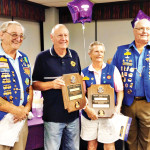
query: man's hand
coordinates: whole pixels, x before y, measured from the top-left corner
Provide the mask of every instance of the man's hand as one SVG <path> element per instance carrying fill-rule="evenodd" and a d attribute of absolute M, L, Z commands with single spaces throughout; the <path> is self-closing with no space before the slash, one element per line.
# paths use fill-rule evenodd
<path fill-rule="evenodd" d="M 61 77 L 58 78 L 52 81 L 52 85 L 53 89 L 61 89 L 63 85 L 64 87 L 65 83 L 62 79 Z"/>
<path fill-rule="evenodd" d="M 29 112 L 25 107 L 21 105 L 20 107 L 19 105 L 14 113 L 14 123 L 15 123 L 22 120 L 26 119 L 29 113 Z"/>

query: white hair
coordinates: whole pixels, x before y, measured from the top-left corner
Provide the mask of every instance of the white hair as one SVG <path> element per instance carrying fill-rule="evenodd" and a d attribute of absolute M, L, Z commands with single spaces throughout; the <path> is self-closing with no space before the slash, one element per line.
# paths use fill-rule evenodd
<path fill-rule="evenodd" d="M 88 54 L 89 53 L 90 54 L 93 49 L 93 46 L 98 45 L 103 47 L 105 53 L 105 48 L 104 44 L 99 42 L 100 41 L 96 41 L 92 42 L 89 46 Z"/>
<path fill-rule="evenodd" d="M 147 20 L 150 24 L 150 20 L 144 18 L 140 20 L 137 20 L 134 24 L 134 28 L 136 28 L 137 23 L 142 20 Z"/>
<path fill-rule="evenodd" d="M 7 31 L 8 26 L 14 24 L 20 26 L 22 28 L 23 34 L 24 36 L 25 29 L 24 28 L 19 22 L 15 21 L 9 21 L 2 23 L 2 25 L 0 27 L 0 31 L 5 32 Z"/>
<path fill-rule="evenodd" d="M 68 31 L 69 34 L 69 31 L 65 25 L 63 24 L 58 24 L 56 25 L 52 28 L 51 32 L 52 36 L 57 28 L 58 29 L 60 27 L 65 27 Z"/>

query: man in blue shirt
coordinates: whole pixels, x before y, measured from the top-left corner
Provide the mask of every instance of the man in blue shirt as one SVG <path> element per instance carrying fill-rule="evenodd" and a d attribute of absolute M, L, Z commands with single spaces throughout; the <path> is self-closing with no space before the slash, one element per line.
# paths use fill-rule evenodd
<path fill-rule="evenodd" d="M 119 46 L 116 53 L 113 58 L 112 63 L 112 64 L 116 65 L 120 72 L 123 80 L 124 86 L 124 97 L 122 110 L 123 114 L 132 118 L 132 121 L 130 129 L 127 143 L 129 149 L 132 150 L 149 150 L 150 148 L 150 133 L 149 135 L 150 129 L 150 17 L 147 16 L 140 10 L 136 18 L 132 21 L 133 31 L 135 39 L 132 43 L 127 45 Z"/>
<path fill-rule="evenodd" d="M 79 150 L 79 111 L 69 113 L 64 108 L 62 93 L 61 89 L 65 84 L 61 77 L 63 74 L 74 73 L 81 73 L 79 58 L 75 51 L 68 48 L 69 42 L 69 32 L 67 28 L 63 24 L 58 24 L 52 29 L 51 34 L 51 39 L 53 43 L 53 47 L 41 53 L 37 56 L 33 72 L 33 87 L 37 90 L 41 90 L 44 98 L 43 118 L 44 122 L 44 150 L 59 150 L 61 140 L 63 141 L 62 148 L 65 150 Z"/>
<path fill-rule="evenodd" d="M 24 39 L 24 30 L 23 26 L 19 23 L 15 21 L 7 21 L 9 22 L 4 22 L 0 27 L 0 40 L 1 38 L 0 47 L 0 121 L 4 121 L 2 120 L 6 118 L 3 116 L 7 116 L 11 114 L 13 115 L 13 118 L 12 125 L 23 120 L 27 119 L 28 114 L 31 108 L 33 96 L 33 92 L 31 82 L 31 69 L 30 64 L 28 58 L 25 54 L 18 50 L 22 43 Z M 0 150 L 11 150 L 9 149 L 18 150 L 24 150 L 26 146 L 27 137 L 28 133 L 28 128 L 27 121 L 25 121 L 25 123 L 21 131 L 20 132 L 19 141 L 15 143 L 13 147 L 10 146 L 9 143 L 7 144 L 2 143 L 2 145 L 0 145 Z M 8 124 L 5 125 L 8 126 Z M 2 136 L 1 133 L 0 136 Z M 3 137 L 0 138 L 3 139 Z M 8 115 L 6 114 L 9 113 Z M 12 127 L 11 125 L 10 128 Z"/>

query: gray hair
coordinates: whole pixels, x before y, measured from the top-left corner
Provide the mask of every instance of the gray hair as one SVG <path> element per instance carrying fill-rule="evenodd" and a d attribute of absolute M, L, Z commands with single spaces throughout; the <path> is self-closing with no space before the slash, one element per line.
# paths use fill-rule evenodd
<path fill-rule="evenodd" d="M 60 27 L 65 27 L 68 31 L 69 34 L 69 31 L 65 25 L 63 24 L 58 24 L 56 25 L 52 28 L 51 32 L 52 36 L 57 28 L 58 29 Z"/>
<path fill-rule="evenodd" d="M 0 27 L 0 31 L 5 32 L 7 31 L 8 26 L 13 24 L 17 25 L 21 27 L 23 31 L 23 35 L 24 35 L 25 29 L 24 28 L 19 22 L 15 21 L 9 21 L 2 23 L 2 25 Z"/>
<path fill-rule="evenodd" d="M 136 28 L 137 23 L 142 20 L 147 20 L 150 24 L 150 20 L 144 18 L 140 20 L 137 20 L 134 24 L 134 28 Z"/>
<path fill-rule="evenodd" d="M 104 44 L 99 42 L 100 41 L 96 41 L 92 42 L 89 46 L 88 54 L 89 53 L 90 54 L 93 49 L 93 46 L 98 45 L 103 47 L 105 53 L 105 48 Z"/>

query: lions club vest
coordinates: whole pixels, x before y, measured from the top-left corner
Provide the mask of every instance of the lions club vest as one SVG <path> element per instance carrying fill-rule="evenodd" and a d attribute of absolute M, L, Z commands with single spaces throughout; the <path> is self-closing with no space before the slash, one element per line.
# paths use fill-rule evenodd
<path fill-rule="evenodd" d="M 21 92 L 18 78 L 15 70 L 8 59 L 4 56 L 0 55 L 0 97 L 1 97 L 7 101 L 14 104 L 14 105 L 19 106 L 21 98 L 20 96 L 20 92 Z M 26 105 L 27 101 L 29 97 L 29 89 L 31 77 L 31 70 L 30 65 L 28 59 L 26 55 L 19 51 L 22 56 L 19 56 L 18 60 L 19 62 L 19 68 L 22 80 L 23 87 L 24 91 L 24 98 L 23 105 Z M 5 112 L 0 111 L 0 121 L 7 113 Z"/>
<path fill-rule="evenodd" d="M 135 94 L 135 82 L 136 82 L 135 78 L 135 74 L 137 70 L 135 63 L 135 59 L 132 48 L 129 48 L 129 45 L 126 45 L 119 47 L 117 52 L 118 52 L 119 59 L 117 60 L 118 62 L 117 68 L 118 68 L 121 74 L 123 80 L 124 88 L 124 97 L 123 104 L 126 105 L 130 106 L 133 103 Z M 144 55 L 143 63 L 143 67 L 142 72 L 139 72 L 139 76 L 141 73 L 144 83 L 144 90 L 147 101 L 148 102 L 150 102 L 150 91 L 149 93 L 150 85 L 150 49 L 146 49 Z M 124 51 L 124 52 L 122 51 L 123 49 Z"/>

